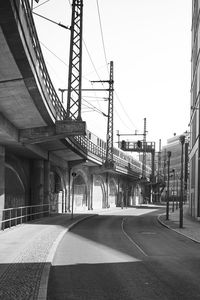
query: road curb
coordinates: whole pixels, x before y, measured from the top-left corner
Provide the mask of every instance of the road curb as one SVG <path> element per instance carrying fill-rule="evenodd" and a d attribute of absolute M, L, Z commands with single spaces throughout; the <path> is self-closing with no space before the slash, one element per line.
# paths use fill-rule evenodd
<path fill-rule="evenodd" d="M 186 234 L 175 229 L 170 227 L 170 226 L 166 224 L 162 221 L 161 221 L 160 217 L 163 215 L 165 215 L 165 213 L 161 214 L 157 216 L 157 221 L 163 226 L 169 229 L 174 231 L 179 234 L 199 244 L 200 244 L 200 241 L 199 241 L 192 237 L 188 235 L 186 235 Z"/>
<path fill-rule="evenodd" d="M 46 300 L 47 298 L 47 292 L 48 282 L 50 271 L 51 266 L 52 264 L 53 258 L 55 254 L 56 250 L 64 235 L 79 223 L 83 221 L 92 217 L 96 216 L 98 214 L 93 214 L 84 217 L 78 220 L 71 224 L 67 228 L 63 229 L 53 243 L 51 247 L 45 262 L 40 281 L 39 290 L 37 298 L 37 300 Z"/>

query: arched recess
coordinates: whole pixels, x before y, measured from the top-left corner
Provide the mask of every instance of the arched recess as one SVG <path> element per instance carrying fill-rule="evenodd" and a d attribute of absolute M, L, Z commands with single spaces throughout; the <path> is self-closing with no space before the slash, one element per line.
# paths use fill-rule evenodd
<path fill-rule="evenodd" d="M 72 187 L 73 185 L 72 192 L 72 198 L 74 192 L 74 209 L 75 211 L 79 211 L 84 210 L 88 208 L 88 190 L 86 182 L 82 172 L 78 171 L 76 176 L 72 178 L 74 179 L 73 180 Z"/>
<path fill-rule="evenodd" d="M 117 203 L 117 190 L 118 192 L 117 184 L 114 178 L 111 178 L 109 184 L 109 192 L 108 203 L 109 207 L 116 207 Z"/>
<path fill-rule="evenodd" d="M 133 187 L 132 188 L 131 197 L 130 201 L 130 205 L 138 205 L 142 203 L 142 190 L 140 185 L 138 184 L 137 184 Z"/>
<path fill-rule="evenodd" d="M 93 198 L 93 203 L 92 205 L 93 209 L 98 209 L 105 208 L 106 206 L 106 195 L 105 182 L 102 177 L 103 176 L 98 175 L 94 175 L 93 188 L 93 193 L 92 200 Z"/>
<path fill-rule="evenodd" d="M 56 167 L 52 167 L 50 173 L 50 208 L 51 212 L 56 213 L 62 213 L 66 212 L 66 201 L 67 193 L 66 186 L 63 173 L 62 173 L 60 169 Z"/>
<path fill-rule="evenodd" d="M 5 166 L 5 208 L 19 207 L 27 205 L 26 204 L 26 189 L 21 177 L 17 171 L 14 167 L 6 163 Z"/>

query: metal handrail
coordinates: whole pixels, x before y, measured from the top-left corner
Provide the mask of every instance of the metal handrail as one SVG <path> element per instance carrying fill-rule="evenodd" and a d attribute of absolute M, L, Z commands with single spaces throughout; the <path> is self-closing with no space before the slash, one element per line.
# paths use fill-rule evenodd
<path fill-rule="evenodd" d="M 2 229 L 9 228 L 28 221 L 29 220 L 33 220 L 37 218 L 40 214 L 43 217 L 45 214 L 50 215 L 50 204 L 45 204 L 41 205 L 37 205 L 27 206 L 15 207 L 3 209 L 0 210 L 1 216 L 2 214 L 1 227 Z"/>
<path fill-rule="evenodd" d="M 86 137 L 82 136 L 76 136 L 72 138 L 69 140 L 73 140 L 74 143 L 78 143 L 78 145 L 81 145 L 82 149 L 84 149 L 87 154 L 89 154 L 91 153 L 101 158 L 103 163 L 104 161 L 105 163 L 106 155 L 106 150 L 99 146 L 95 144 Z M 135 165 L 134 162 L 130 161 L 130 157 L 125 155 L 126 157 L 126 159 L 121 158 L 116 155 L 113 156 L 114 160 L 114 161 L 117 165 L 138 173 L 139 176 L 142 171 L 142 165 L 140 166 Z M 148 168 L 147 167 L 147 171 L 149 174 L 150 175 Z"/>
<path fill-rule="evenodd" d="M 66 112 L 56 92 L 53 84 L 51 80 L 45 63 L 39 41 L 32 14 L 29 2 L 28 0 L 20 0 L 21 2 L 21 7 L 23 10 L 23 15 L 25 19 L 27 26 L 27 27 L 32 44 L 34 53 L 37 60 L 37 68 L 35 67 L 36 72 L 42 80 L 48 94 L 49 99 L 46 99 L 49 108 L 56 120 L 62 120 L 66 118 L 67 116 Z M 38 71 L 37 69 L 39 69 L 39 73 Z"/>

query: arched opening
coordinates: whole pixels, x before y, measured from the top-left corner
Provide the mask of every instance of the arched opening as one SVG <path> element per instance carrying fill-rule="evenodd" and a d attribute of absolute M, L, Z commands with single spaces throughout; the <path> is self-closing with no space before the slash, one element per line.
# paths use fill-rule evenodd
<path fill-rule="evenodd" d="M 132 196 L 130 200 L 130 205 L 134 206 L 135 204 L 136 206 L 141 204 L 142 202 L 142 195 L 141 197 L 142 191 L 140 185 L 137 184 L 133 189 L 132 187 Z"/>
<path fill-rule="evenodd" d="M 108 201 L 109 203 L 108 202 L 109 207 L 115 207 L 117 204 L 117 187 L 114 180 L 111 180 L 109 186 L 109 194 Z"/>
<path fill-rule="evenodd" d="M 74 183 L 73 181 L 74 187 L 74 191 L 72 189 L 72 193 L 74 192 L 74 210 L 77 211 L 84 210 L 86 209 L 88 205 L 87 192 L 87 187 L 83 178 L 79 173 L 76 177 L 73 177 Z"/>
<path fill-rule="evenodd" d="M 50 200 L 51 212 L 57 213 L 61 213 L 64 212 L 64 192 L 61 178 L 57 172 L 53 171 L 50 174 Z"/>
<path fill-rule="evenodd" d="M 25 189 L 22 181 L 16 170 L 11 167 L 8 165 L 6 165 L 5 172 L 5 208 L 8 208 L 25 206 Z"/>
<path fill-rule="evenodd" d="M 105 198 L 105 190 L 104 183 L 101 177 L 99 176 L 95 178 L 94 177 L 93 194 L 93 209 L 100 209 L 106 207 Z"/>

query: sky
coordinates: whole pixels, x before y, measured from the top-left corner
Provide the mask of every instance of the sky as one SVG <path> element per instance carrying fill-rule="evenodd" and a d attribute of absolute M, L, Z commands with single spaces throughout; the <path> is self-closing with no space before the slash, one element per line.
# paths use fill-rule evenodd
<path fill-rule="evenodd" d="M 121 135 L 128 134 L 143 133 L 144 127 L 144 118 L 146 118 L 147 126 L 147 141 L 155 141 L 157 149 L 160 138 L 164 146 L 169 138 L 173 137 L 174 133 L 179 134 L 189 130 L 191 69 L 190 63 L 191 55 L 191 20 L 192 0 L 83 0 L 83 58 L 82 89 L 102 88 L 101 84 L 91 84 L 91 80 L 109 80 L 109 62 L 114 61 L 114 142 L 117 143 L 117 129 Z M 43 18 L 33 15 L 45 60 L 53 83 L 61 98 L 58 88 L 67 88 L 70 38 L 70 31 L 43 19 Z M 107 100 L 108 92 L 98 92 L 90 91 L 82 93 L 82 118 L 87 124 L 87 128 L 102 139 L 106 139 L 107 118 L 102 113 L 107 114 L 108 104 Z M 33 11 L 59 23 L 69 26 L 71 22 L 71 0 L 40 0 L 38 5 L 35 1 Z M 121 136 L 122 140 L 136 141 L 143 138 L 135 135 L 129 137 Z M 99 112 L 87 108 L 92 105 Z M 66 101 L 67 94 L 63 93 Z M 105 83 L 104 88 L 109 87 Z"/>

